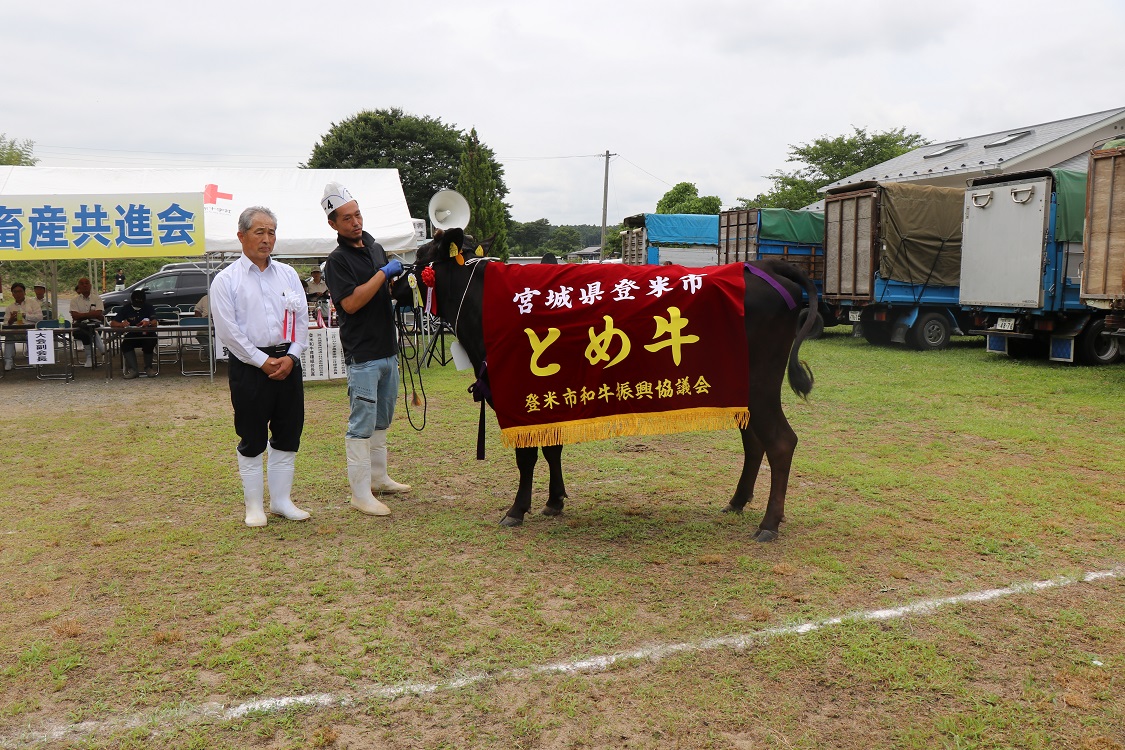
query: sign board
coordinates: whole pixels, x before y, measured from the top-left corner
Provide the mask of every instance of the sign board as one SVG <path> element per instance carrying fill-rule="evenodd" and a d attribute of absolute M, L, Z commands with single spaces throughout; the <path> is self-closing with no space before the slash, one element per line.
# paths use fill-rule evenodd
<path fill-rule="evenodd" d="M 29 195 L 0 195 L 0 260 L 55 260 L 93 257 L 108 258 L 204 255 L 203 193 L 123 193 L 119 194 Z"/>
<path fill-rule="evenodd" d="M 326 358 L 327 346 L 327 329 L 317 328 L 309 328 L 309 334 L 308 345 L 301 357 L 301 363 L 304 380 L 328 380 L 329 376 Z"/>
<path fill-rule="evenodd" d="M 30 365 L 34 366 L 55 364 L 54 332 L 50 329 L 36 329 L 28 331 L 28 356 Z"/>

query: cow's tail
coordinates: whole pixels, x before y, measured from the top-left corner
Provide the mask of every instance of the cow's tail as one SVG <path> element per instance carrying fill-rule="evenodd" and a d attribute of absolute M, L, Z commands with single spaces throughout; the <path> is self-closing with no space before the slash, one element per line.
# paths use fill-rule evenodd
<path fill-rule="evenodd" d="M 769 270 L 791 281 L 805 290 L 808 302 L 808 313 L 803 324 L 797 334 L 790 353 L 788 368 L 788 377 L 791 388 L 802 398 L 806 400 L 814 385 L 814 376 L 808 363 L 799 359 L 799 349 L 816 324 L 819 313 L 819 297 L 815 284 L 800 268 L 788 263 L 778 263 Z"/>

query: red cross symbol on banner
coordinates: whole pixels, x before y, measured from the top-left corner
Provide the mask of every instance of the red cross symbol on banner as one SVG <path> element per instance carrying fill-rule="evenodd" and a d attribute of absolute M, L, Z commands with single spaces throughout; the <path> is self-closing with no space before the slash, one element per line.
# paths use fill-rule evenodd
<path fill-rule="evenodd" d="M 233 194 L 218 192 L 218 186 L 214 184 L 206 184 L 204 190 L 204 204 L 216 204 L 218 198 L 221 198 L 229 200 L 233 198 Z"/>

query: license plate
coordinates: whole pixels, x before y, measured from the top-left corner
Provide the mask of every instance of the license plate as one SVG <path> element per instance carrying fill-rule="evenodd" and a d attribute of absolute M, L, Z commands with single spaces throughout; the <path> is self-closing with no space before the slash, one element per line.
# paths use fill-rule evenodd
<path fill-rule="evenodd" d="M 1002 317 L 997 319 L 996 330 L 1007 331 L 1013 331 L 1015 326 L 1015 318 Z"/>
<path fill-rule="evenodd" d="M 860 322 L 861 316 L 861 311 L 849 311 L 848 316 L 848 320 L 853 323 Z"/>

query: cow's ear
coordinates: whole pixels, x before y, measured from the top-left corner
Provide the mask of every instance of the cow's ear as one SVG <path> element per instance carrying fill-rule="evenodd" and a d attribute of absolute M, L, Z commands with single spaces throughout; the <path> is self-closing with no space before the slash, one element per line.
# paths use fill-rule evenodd
<path fill-rule="evenodd" d="M 436 260 L 440 262 L 446 260 L 447 258 L 456 260 L 460 255 L 460 249 L 464 242 L 464 233 L 462 229 L 458 228 L 453 228 L 444 231 L 438 240 L 440 244 L 437 249 Z"/>

